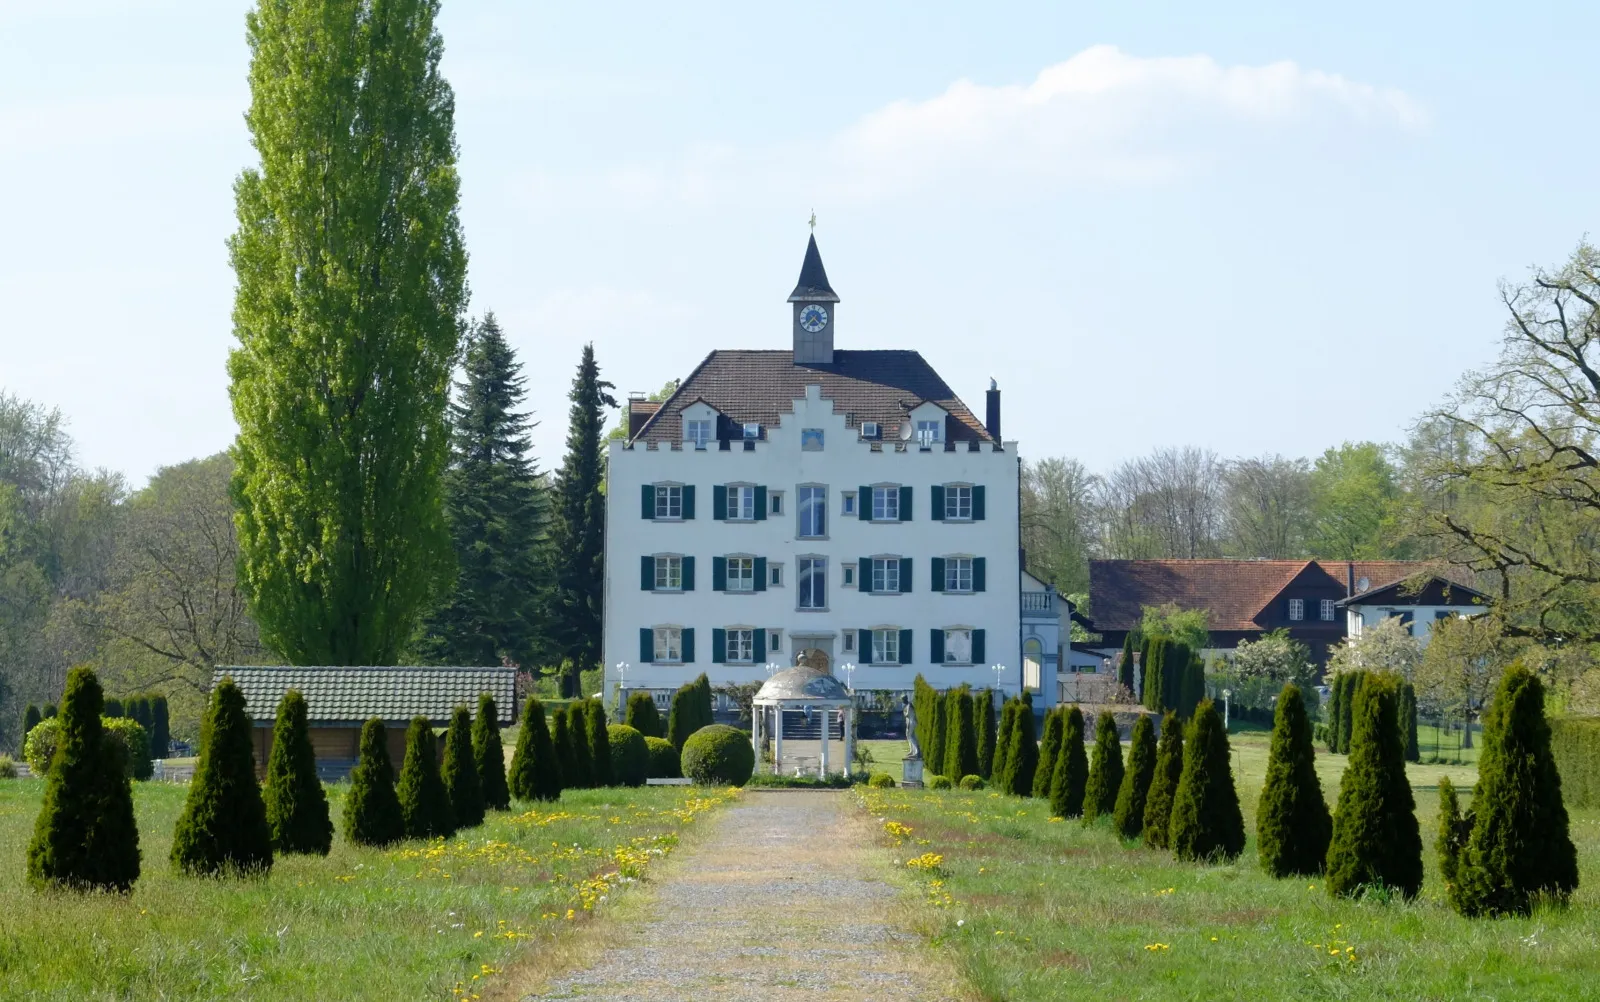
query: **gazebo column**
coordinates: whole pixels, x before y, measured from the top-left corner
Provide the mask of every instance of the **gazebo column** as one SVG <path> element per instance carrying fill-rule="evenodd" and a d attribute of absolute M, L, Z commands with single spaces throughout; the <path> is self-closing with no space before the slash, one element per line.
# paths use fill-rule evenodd
<path fill-rule="evenodd" d="M 773 709 L 775 719 L 774 736 L 774 750 L 773 773 L 782 775 L 783 725 L 783 707 L 780 702 Z"/>
<path fill-rule="evenodd" d="M 843 710 L 844 722 L 844 747 L 845 757 L 844 772 L 847 777 L 851 776 L 855 750 L 855 707 L 853 702 Z"/>
<path fill-rule="evenodd" d="M 765 708 L 760 706 L 754 706 L 752 714 L 752 743 L 755 755 L 756 769 L 759 773 L 762 762 L 762 725 Z"/>
<path fill-rule="evenodd" d="M 819 777 L 827 777 L 829 768 L 829 748 L 831 744 L 831 724 L 834 708 L 830 706 L 822 708 L 822 725 Z"/>

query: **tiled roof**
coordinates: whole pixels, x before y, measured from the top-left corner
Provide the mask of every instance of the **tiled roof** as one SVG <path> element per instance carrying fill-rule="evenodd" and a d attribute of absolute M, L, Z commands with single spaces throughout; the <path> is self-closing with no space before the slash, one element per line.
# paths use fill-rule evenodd
<path fill-rule="evenodd" d="M 502 726 L 509 726 L 515 718 L 515 667 L 342 667 L 220 666 L 214 670 L 213 686 L 229 675 L 246 696 L 248 714 L 258 723 L 269 723 L 275 716 L 278 702 L 290 688 L 298 689 L 307 700 L 308 718 L 314 724 L 355 724 L 376 716 L 390 723 L 405 723 L 418 714 L 440 726 L 447 724 L 454 707 L 463 703 L 475 712 L 479 693 L 488 692 L 495 698 Z"/>
<path fill-rule="evenodd" d="M 1249 631 L 1263 628 L 1257 619 L 1281 591 L 1305 572 L 1316 584 L 1318 579 L 1343 591 L 1351 582 L 1367 579 L 1370 587 L 1396 582 L 1420 573 L 1443 573 L 1435 564 L 1417 561 L 1199 560 L 1096 560 L 1090 562 L 1090 593 L 1093 622 L 1098 630 L 1128 630 L 1140 624 L 1143 607 L 1174 603 L 1185 609 L 1207 609 L 1212 631 Z"/>
<path fill-rule="evenodd" d="M 821 395 L 832 402 L 836 411 L 849 415 L 848 426 L 859 427 L 862 421 L 874 421 L 885 427 L 885 438 L 906 419 L 909 411 L 928 401 L 946 410 L 954 419 L 947 422 L 947 438 L 954 442 L 991 440 L 984 426 L 918 352 L 910 350 L 836 350 L 832 364 L 795 363 L 792 350 L 717 350 L 710 353 L 632 440 L 660 443 L 682 441 L 682 410 L 701 399 L 734 422 L 757 422 L 768 427 L 777 425 L 781 414 L 791 412 L 794 400 L 804 398 L 806 385 L 821 385 Z"/>

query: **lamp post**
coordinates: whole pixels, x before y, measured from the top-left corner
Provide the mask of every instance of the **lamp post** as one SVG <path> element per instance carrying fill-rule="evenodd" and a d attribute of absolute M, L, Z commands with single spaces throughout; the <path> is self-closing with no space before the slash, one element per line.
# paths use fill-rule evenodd
<path fill-rule="evenodd" d="M 615 666 L 618 676 L 618 701 L 619 715 L 626 711 L 626 681 L 629 664 L 625 661 L 619 661 Z"/>
<path fill-rule="evenodd" d="M 1006 670 L 1004 665 L 998 663 L 991 666 L 991 670 L 995 675 L 996 681 L 995 686 L 996 692 L 1000 693 L 1003 701 L 1002 678 L 1003 674 Z"/>
<path fill-rule="evenodd" d="M 1225 733 L 1227 733 L 1229 728 L 1231 690 L 1224 688 L 1222 692 L 1224 703 L 1224 717 Z"/>

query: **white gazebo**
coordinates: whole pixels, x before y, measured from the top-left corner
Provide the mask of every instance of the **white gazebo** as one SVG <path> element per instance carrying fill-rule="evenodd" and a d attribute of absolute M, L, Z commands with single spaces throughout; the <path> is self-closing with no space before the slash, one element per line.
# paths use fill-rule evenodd
<path fill-rule="evenodd" d="M 822 714 L 819 775 L 829 775 L 829 736 L 835 712 L 843 722 L 845 762 L 843 772 L 849 776 L 854 754 L 855 711 L 853 696 L 843 683 L 829 673 L 805 665 L 775 672 L 753 698 L 753 741 L 759 764 L 765 736 L 770 733 L 773 743 L 773 773 L 782 774 L 784 758 L 782 713 L 785 709 L 802 710 L 809 709 Z"/>

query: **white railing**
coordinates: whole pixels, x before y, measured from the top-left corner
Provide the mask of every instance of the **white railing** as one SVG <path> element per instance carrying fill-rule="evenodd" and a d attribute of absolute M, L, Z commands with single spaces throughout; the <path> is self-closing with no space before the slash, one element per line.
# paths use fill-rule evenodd
<path fill-rule="evenodd" d="M 1053 595 L 1049 592 L 1040 592 L 1029 591 L 1021 593 L 1021 611 L 1026 612 L 1049 612 L 1053 610 Z"/>

